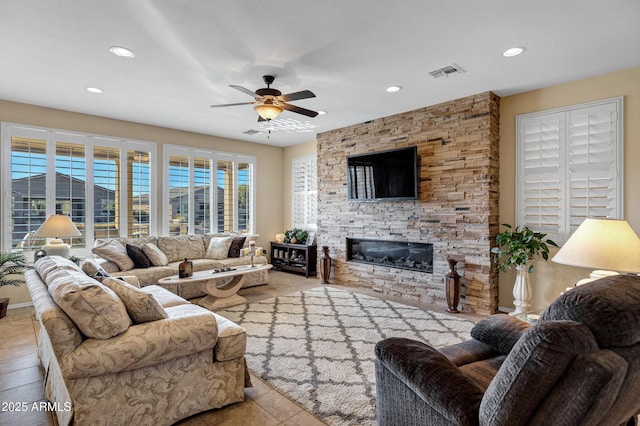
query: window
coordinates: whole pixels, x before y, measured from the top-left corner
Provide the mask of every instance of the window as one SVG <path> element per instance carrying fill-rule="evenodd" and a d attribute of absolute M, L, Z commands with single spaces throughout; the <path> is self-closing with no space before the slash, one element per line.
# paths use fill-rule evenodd
<path fill-rule="evenodd" d="M 293 227 L 296 227 L 308 230 L 317 230 L 317 161 L 315 155 L 294 158 L 292 162 L 292 184 L 293 188 L 292 201 L 292 217 Z"/>
<path fill-rule="evenodd" d="M 255 157 L 214 151 L 209 151 L 176 146 L 165 146 L 165 162 L 167 171 L 165 181 L 167 190 L 165 198 L 168 202 L 165 224 L 166 233 L 178 235 L 218 232 L 254 232 L 255 224 L 255 198 L 254 189 Z"/>
<path fill-rule="evenodd" d="M 155 143 L 127 140 L 5 123 L 2 124 L 2 169 L 10 172 L 3 173 L 1 185 L 5 195 L 2 199 L 3 229 L 11 229 L 11 235 L 2 235 L 1 247 L 6 250 L 18 248 L 35 249 L 43 245 L 44 241 L 37 241 L 31 236 L 50 214 L 68 214 L 83 236 L 65 240 L 79 254 L 86 253 L 93 245 L 96 238 L 120 236 L 136 237 L 150 234 L 155 218 L 149 207 L 153 203 L 154 181 L 152 167 L 155 155 Z"/>
<path fill-rule="evenodd" d="M 623 102 L 622 97 L 608 100 L 537 113 L 517 116 L 517 154 L 518 158 L 517 187 L 517 223 L 547 234 L 558 243 L 565 242 L 585 218 L 622 218 L 623 186 L 623 147 L 622 126 Z"/>

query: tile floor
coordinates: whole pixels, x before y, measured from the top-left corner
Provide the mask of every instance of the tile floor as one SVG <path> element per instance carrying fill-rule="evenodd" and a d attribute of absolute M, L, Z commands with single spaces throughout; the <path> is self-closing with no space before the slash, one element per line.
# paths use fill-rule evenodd
<path fill-rule="evenodd" d="M 36 338 L 39 325 L 34 316 L 32 307 L 9 309 L 7 316 L 0 321 L 0 404 L 6 405 L 0 408 L 0 425 L 23 426 L 57 425 L 55 415 L 43 410 L 32 410 L 33 404 L 46 401 L 43 394 L 43 378 L 37 354 Z M 250 425 L 271 426 L 279 425 L 288 426 L 300 425 L 311 426 L 326 424 L 252 374 L 251 378 L 254 386 L 245 390 L 245 401 L 215 410 L 208 411 L 181 421 L 178 425 L 199 425 L 246 426 Z M 321 285 L 317 278 L 306 279 L 302 276 L 274 271 L 270 271 L 270 284 L 239 291 L 249 302 L 312 288 Z M 348 288 L 352 290 L 437 311 L 444 312 L 444 307 L 434 307 L 380 294 L 367 289 Z M 26 403 L 26 411 L 6 411 L 8 402 Z M 465 314 L 465 318 L 476 319 L 481 317 Z"/>

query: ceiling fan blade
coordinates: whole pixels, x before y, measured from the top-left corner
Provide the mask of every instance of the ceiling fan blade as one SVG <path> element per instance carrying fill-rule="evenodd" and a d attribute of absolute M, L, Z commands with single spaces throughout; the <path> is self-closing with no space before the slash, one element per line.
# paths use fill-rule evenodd
<path fill-rule="evenodd" d="M 228 85 L 233 88 L 249 95 L 253 97 L 257 97 L 259 95 L 257 95 L 252 91 L 248 89 L 238 85 Z"/>
<path fill-rule="evenodd" d="M 236 106 L 243 105 L 247 105 L 254 104 L 254 102 L 245 102 L 243 103 L 236 103 L 228 104 L 214 105 L 210 105 L 210 107 L 214 108 L 223 107 Z"/>
<path fill-rule="evenodd" d="M 266 120 L 262 117 L 263 116 L 258 115 L 258 120 L 256 121 L 260 122 L 264 122 L 268 120 Z"/>
<path fill-rule="evenodd" d="M 281 101 L 286 102 L 303 99 L 312 98 L 316 96 L 314 93 L 308 90 L 303 90 L 305 91 L 301 91 L 283 95 L 277 97 L 281 100 Z"/>
<path fill-rule="evenodd" d="M 312 117 L 316 117 L 318 114 L 318 112 L 303 108 L 289 104 L 285 103 L 282 103 L 282 107 L 287 110 L 293 112 L 301 114 L 307 116 Z"/>

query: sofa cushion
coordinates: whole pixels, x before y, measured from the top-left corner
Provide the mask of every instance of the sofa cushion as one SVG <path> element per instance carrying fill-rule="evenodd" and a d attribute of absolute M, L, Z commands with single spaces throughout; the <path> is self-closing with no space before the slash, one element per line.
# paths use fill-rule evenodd
<path fill-rule="evenodd" d="M 232 237 L 212 237 L 208 246 L 205 257 L 209 259 L 219 260 L 220 259 L 224 259 L 228 257 L 229 250 L 231 246 L 232 242 Z"/>
<path fill-rule="evenodd" d="M 567 320 L 579 322 L 586 325 L 594 335 L 600 347 L 604 348 L 626 346 L 630 346 L 640 341 L 640 276 L 618 275 L 596 280 L 569 290 L 555 300 L 541 315 L 540 321 Z"/>
<path fill-rule="evenodd" d="M 158 237 L 158 246 L 167 257 L 169 262 L 173 262 L 187 258 L 190 259 L 197 259 L 205 257 L 205 250 L 203 236 L 201 235 L 179 235 L 175 236 L 170 236 Z"/>
<path fill-rule="evenodd" d="M 134 262 L 127 254 L 126 248 L 121 243 L 114 239 L 108 239 L 96 241 L 96 246 L 93 247 L 92 252 L 101 257 L 117 264 L 121 271 L 126 271 L 134 268 L 135 266 Z"/>
<path fill-rule="evenodd" d="M 168 316 L 164 309 L 152 294 L 136 287 L 124 281 L 120 278 L 111 278 L 104 279 L 103 284 L 111 289 L 123 302 L 129 315 L 135 324 L 149 322 L 167 318 Z"/>
<path fill-rule="evenodd" d="M 157 285 L 150 285 L 144 287 L 144 291 L 145 291 L 153 295 L 160 305 L 164 308 L 190 303 L 184 299 L 176 294 L 164 288 Z"/>
<path fill-rule="evenodd" d="M 131 320 L 123 303 L 113 291 L 88 276 L 83 272 L 65 270 L 57 274 L 54 279 L 50 273 L 47 282 L 49 292 L 57 304 L 72 320 L 85 336 L 97 339 L 108 339 L 127 330 L 131 324 Z"/>
<path fill-rule="evenodd" d="M 228 253 L 227 257 L 232 258 L 236 258 L 240 257 L 240 252 L 246 240 L 246 236 L 241 236 L 239 237 L 233 237 L 232 240 Z"/>
<path fill-rule="evenodd" d="M 136 268 L 147 268 L 153 265 L 148 256 L 144 252 L 141 247 L 134 245 L 130 244 L 126 244 L 126 250 L 128 255 L 134 262 Z"/>
<path fill-rule="evenodd" d="M 591 353 L 598 350 L 595 338 L 586 326 L 572 321 L 555 321 L 540 323 L 527 329 L 506 358 L 485 393 L 480 408 L 480 424 L 513 424 L 518 419 L 529 419 L 578 355 Z"/>
<path fill-rule="evenodd" d="M 41 258 L 36 261 L 34 266 L 38 274 L 45 283 L 49 274 L 61 270 L 69 270 L 82 271 L 82 269 L 75 263 L 63 257 L 59 256 L 46 256 Z"/>
<path fill-rule="evenodd" d="M 166 266 L 169 262 L 167 257 L 155 244 L 149 243 L 144 243 L 142 246 L 142 250 L 149 259 L 154 266 Z"/>
<path fill-rule="evenodd" d="M 244 356 L 246 349 L 247 338 L 245 329 L 226 318 L 217 314 L 213 313 L 216 319 L 218 330 L 218 340 L 216 345 L 214 348 L 214 356 L 217 361 L 225 361 Z"/>
<path fill-rule="evenodd" d="M 259 234 L 248 234 L 244 235 L 246 238 L 242 248 L 247 248 L 249 247 L 251 242 L 256 242 L 259 237 Z M 235 236 L 239 236 L 241 235 L 237 235 Z"/>

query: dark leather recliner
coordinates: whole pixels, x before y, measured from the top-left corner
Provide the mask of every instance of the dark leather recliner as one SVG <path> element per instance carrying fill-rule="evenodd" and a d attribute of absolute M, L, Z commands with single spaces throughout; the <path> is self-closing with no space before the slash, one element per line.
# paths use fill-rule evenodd
<path fill-rule="evenodd" d="M 382 426 L 441 425 L 555 425 L 570 426 L 636 424 L 636 416 L 640 409 L 640 276 L 612 276 L 589 283 L 568 291 L 553 302 L 542 314 L 539 322 L 533 325 L 507 315 L 494 315 L 480 321 L 471 332 L 471 339 L 459 344 L 437 349 L 423 343 L 403 338 L 392 338 L 379 342 L 375 349 L 377 408 L 378 424 Z"/>

